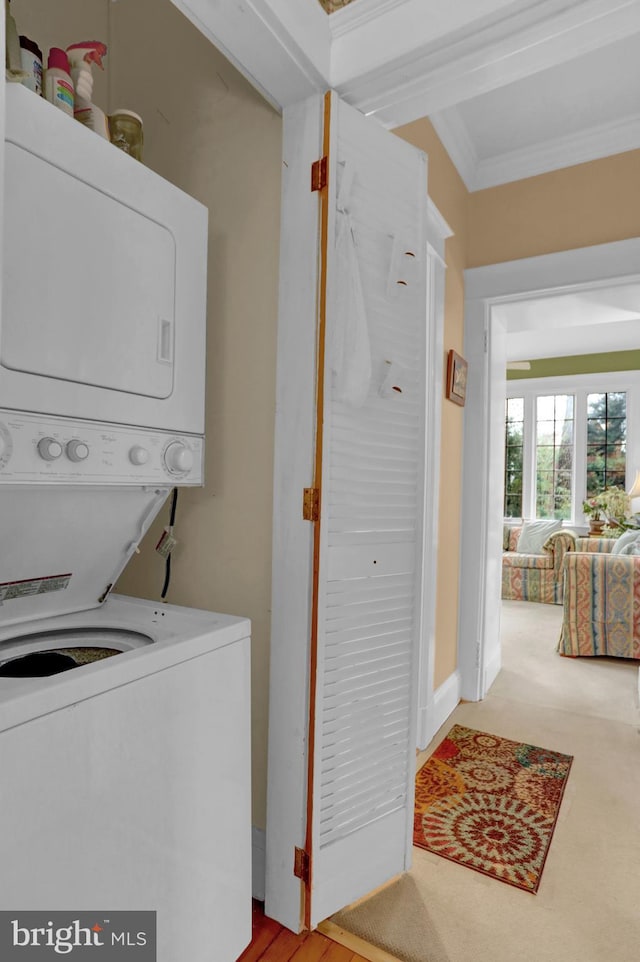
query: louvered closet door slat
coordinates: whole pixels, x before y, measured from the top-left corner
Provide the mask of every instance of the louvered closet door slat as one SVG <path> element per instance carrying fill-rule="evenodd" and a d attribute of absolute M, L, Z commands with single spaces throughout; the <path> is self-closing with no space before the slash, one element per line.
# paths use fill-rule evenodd
<path fill-rule="evenodd" d="M 414 692 L 420 588 L 424 458 L 426 254 L 426 169 L 424 156 L 334 99 L 339 115 L 331 148 L 330 171 L 336 206 L 329 219 L 329 239 L 323 428 L 312 858 L 312 922 L 316 922 L 405 869 L 413 797 L 415 698 Z M 336 259 L 346 223 L 352 239 L 363 296 L 367 346 L 352 325 L 358 311 L 344 312 L 346 259 Z M 369 351 L 371 376 L 358 403 L 342 393 L 345 370 L 363 360 L 362 350 Z"/>

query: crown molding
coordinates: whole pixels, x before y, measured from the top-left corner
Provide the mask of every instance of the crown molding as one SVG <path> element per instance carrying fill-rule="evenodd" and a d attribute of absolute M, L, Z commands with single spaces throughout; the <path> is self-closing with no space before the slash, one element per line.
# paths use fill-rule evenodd
<path fill-rule="evenodd" d="M 472 192 L 475 188 L 478 164 L 478 156 L 466 125 L 455 107 L 451 107 L 447 111 L 434 113 L 429 118 L 439 138 L 468 190 Z"/>
<path fill-rule="evenodd" d="M 469 190 L 479 190 L 591 161 L 630 150 L 640 148 L 640 113 L 584 130 L 575 134 L 561 136 L 526 148 L 522 148 L 482 160 L 477 164 L 473 185 Z M 455 164 L 455 159 L 450 155 Z"/>
<path fill-rule="evenodd" d="M 369 0 L 365 5 L 354 2 L 336 11 L 329 16 L 329 26 L 332 37 L 340 37 L 356 29 L 399 6 L 406 4 L 408 0 Z"/>

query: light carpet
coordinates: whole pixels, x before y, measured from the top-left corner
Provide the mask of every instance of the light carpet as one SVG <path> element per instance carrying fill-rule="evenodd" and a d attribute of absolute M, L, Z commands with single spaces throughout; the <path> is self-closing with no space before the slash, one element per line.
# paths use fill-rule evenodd
<path fill-rule="evenodd" d="M 637 957 L 640 934 L 640 741 L 638 730 L 638 666 L 632 662 L 601 658 L 563 659 L 555 652 L 562 613 L 560 606 L 504 601 L 502 625 L 503 669 L 484 702 L 460 704 L 418 759 L 419 768 L 455 722 L 532 744 L 551 745 L 557 750 L 575 757 L 537 898 L 416 848 L 411 872 L 367 900 L 334 916 L 331 921 L 406 962 L 565 962 L 628 962 Z"/>

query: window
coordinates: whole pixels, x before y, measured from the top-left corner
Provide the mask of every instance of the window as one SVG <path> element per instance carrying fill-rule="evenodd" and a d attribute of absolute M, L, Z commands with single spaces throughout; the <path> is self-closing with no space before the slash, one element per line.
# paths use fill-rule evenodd
<path fill-rule="evenodd" d="M 557 519 L 576 524 L 583 523 L 582 502 L 608 486 L 626 487 L 627 459 L 627 414 L 633 387 L 628 385 L 640 380 L 637 376 L 609 374 L 523 380 L 508 383 L 505 416 L 504 516 L 509 519 L 524 518 Z M 593 384 L 597 376 L 602 384 Z"/>

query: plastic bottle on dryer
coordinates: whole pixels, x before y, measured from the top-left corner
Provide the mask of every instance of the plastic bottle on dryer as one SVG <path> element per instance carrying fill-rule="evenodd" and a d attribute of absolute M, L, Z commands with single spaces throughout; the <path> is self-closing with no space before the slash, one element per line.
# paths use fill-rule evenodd
<path fill-rule="evenodd" d="M 69 61 L 69 67 L 74 86 L 75 93 L 74 114 L 75 118 L 105 139 L 110 140 L 109 126 L 107 118 L 104 112 L 92 102 L 93 96 L 93 82 L 92 65 L 96 64 L 100 69 L 104 69 L 102 61 L 107 52 L 107 48 L 105 44 L 99 41 L 84 41 L 69 46 L 66 51 Z"/>
<path fill-rule="evenodd" d="M 44 90 L 46 99 L 71 117 L 74 117 L 74 90 L 73 83 L 69 70 L 69 62 L 66 52 L 59 48 L 52 47 L 49 51 Z"/>

